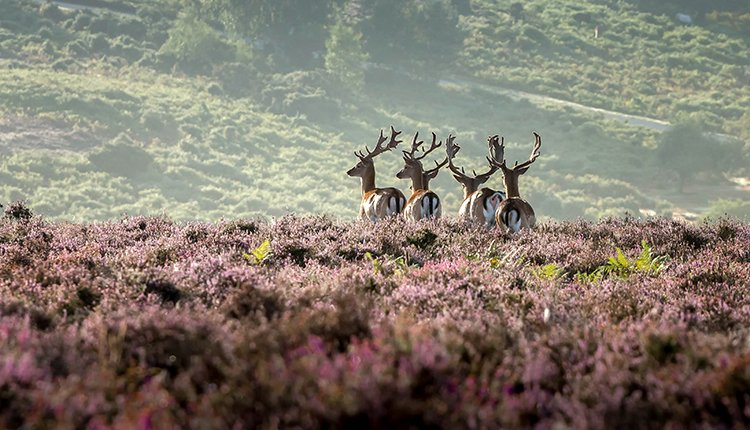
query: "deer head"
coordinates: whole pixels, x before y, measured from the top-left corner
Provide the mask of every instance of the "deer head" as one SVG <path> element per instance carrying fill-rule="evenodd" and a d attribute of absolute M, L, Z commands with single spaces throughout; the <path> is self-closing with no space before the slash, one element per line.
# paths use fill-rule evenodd
<path fill-rule="evenodd" d="M 497 167 L 503 171 L 507 197 L 520 197 L 518 189 L 518 177 L 526 172 L 532 163 L 537 159 L 540 154 L 539 150 L 541 145 L 541 138 L 536 132 L 532 132 L 535 137 L 535 143 L 531 155 L 528 160 L 520 164 L 516 160 L 512 168 L 508 168 L 504 156 L 504 141 L 494 148 L 490 143 L 492 158 L 487 157 L 490 164 Z"/>
<path fill-rule="evenodd" d="M 396 132 L 392 125 L 390 140 L 383 135 L 383 130 L 381 129 L 379 138 L 373 151 L 370 151 L 369 148 L 365 147 L 366 154 L 360 150 L 359 152 L 354 152 L 359 161 L 355 166 L 346 172 L 350 177 L 362 177 L 363 193 L 375 189 L 375 174 L 373 158 L 383 153 L 391 150 L 397 147 L 401 140 L 395 140 L 401 131 Z M 382 145 L 388 140 L 385 146 Z"/>
<path fill-rule="evenodd" d="M 450 135 L 446 141 L 446 149 L 448 165 L 454 177 L 462 186 L 465 199 L 474 192 L 492 176 L 500 168 L 490 163 L 489 171 L 478 175 L 473 169 L 472 176 L 466 175 L 464 168 L 458 169 L 453 163 L 453 159 L 461 148 L 454 142 L 456 137 Z M 490 153 L 494 158 L 499 154 L 502 158 L 502 144 L 498 143 L 498 136 L 496 135 L 488 138 Z M 502 160 L 495 159 L 498 163 Z"/>
<path fill-rule="evenodd" d="M 430 170 L 425 171 L 422 165 L 421 161 L 427 155 L 442 145 L 442 141 L 436 142 L 436 134 L 432 132 L 432 142 L 430 148 L 423 151 L 421 156 L 414 155 L 424 142 L 422 141 L 417 141 L 418 137 L 418 131 L 414 137 L 410 151 L 403 151 L 404 155 L 404 167 L 395 176 L 400 179 L 412 178 L 412 191 L 427 190 L 429 185 L 429 181 L 437 176 L 439 169 L 448 162 L 447 158 L 441 163 L 436 162 L 436 167 Z"/>

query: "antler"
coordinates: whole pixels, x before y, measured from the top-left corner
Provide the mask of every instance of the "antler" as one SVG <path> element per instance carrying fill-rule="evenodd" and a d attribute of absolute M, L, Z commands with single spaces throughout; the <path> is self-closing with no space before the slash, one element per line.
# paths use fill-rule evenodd
<path fill-rule="evenodd" d="M 504 137 L 500 137 L 499 135 L 488 136 L 488 144 L 490 156 L 486 157 L 486 158 L 491 166 L 496 169 L 502 168 L 505 169 L 504 149 Z"/>
<path fill-rule="evenodd" d="M 401 140 L 396 140 L 396 137 L 402 132 L 400 131 L 396 132 L 391 124 L 391 135 L 388 143 L 383 148 L 382 144 L 388 139 L 383 135 L 383 130 L 381 129 L 377 144 L 372 152 L 366 147 L 367 154 L 361 151 L 355 153 L 356 156 L 361 159 L 368 158 L 372 158 L 385 152 L 394 149 L 398 144 L 402 142 Z"/>
<path fill-rule="evenodd" d="M 463 169 L 459 171 L 452 163 L 454 157 L 459 151 L 461 147 L 454 143 L 455 136 L 450 135 L 446 140 L 446 151 L 448 163 L 449 168 L 453 174 L 465 177 Z"/>
<path fill-rule="evenodd" d="M 473 178 L 466 174 L 463 166 L 460 170 L 452 164 L 453 159 L 460 149 L 458 145 L 454 143 L 455 137 L 450 135 L 446 141 L 446 149 L 448 165 L 455 178 L 462 183 L 468 180 L 472 180 L 477 186 L 487 181 L 500 167 L 493 164 L 489 158 L 490 164 L 490 169 L 485 173 L 478 175 L 475 170 L 472 170 Z M 490 143 L 490 153 L 496 160 L 497 158 L 498 152 L 501 159 L 502 157 L 502 146 L 497 143 L 498 136 L 496 135 L 487 139 Z M 493 153 L 493 142 L 495 146 L 495 149 Z"/>
<path fill-rule="evenodd" d="M 512 168 L 507 168 L 504 156 L 504 140 L 498 144 L 497 139 L 497 135 L 489 137 L 490 152 L 493 158 L 487 157 L 487 159 L 491 165 L 501 168 L 504 171 L 521 171 L 520 175 L 537 159 L 540 154 L 539 150 L 541 145 L 541 137 L 536 132 L 532 132 L 535 137 L 535 143 L 531 155 L 528 160 L 520 164 L 519 165 L 517 159 Z"/>
<path fill-rule="evenodd" d="M 424 172 L 426 175 L 431 176 L 441 168 L 446 165 L 449 161 L 447 157 L 441 162 L 439 164 L 437 160 L 434 161 L 436 165 L 436 167 L 432 169 L 428 170 Z"/>
<path fill-rule="evenodd" d="M 525 162 L 519 165 L 517 160 L 512 169 L 514 170 L 519 169 L 526 168 L 535 161 L 540 154 L 539 150 L 541 145 L 541 138 L 536 132 L 532 132 L 535 137 L 535 142 L 530 158 Z"/>
<path fill-rule="evenodd" d="M 420 160 L 430 153 L 434 150 L 442 145 L 442 141 L 439 141 L 436 145 L 436 135 L 433 131 L 432 134 L 432 140 L 431 145 L 429 149 L 423 152 L 422 156 L 414 158 L 417 160 Z"/>
<path fill-rule="evenodd" d="M 411 146 L 411 150 L 410 151 L 402 150 L 406 158 L 407 157 L 412 159 L 414 158 L 414 154 L 419 148 L 423 143 L 423 141 L 417 141 L 418 137 L 418 132 L 416 132 L 413 139 Z"/>

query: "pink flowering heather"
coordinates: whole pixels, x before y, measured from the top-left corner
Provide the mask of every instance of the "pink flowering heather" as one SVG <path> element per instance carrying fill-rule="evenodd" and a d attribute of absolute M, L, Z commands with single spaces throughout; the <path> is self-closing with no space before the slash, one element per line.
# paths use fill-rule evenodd
<path fill-rule="evenodd" d="M 736 429 L 750 428 L 750 225 L 730 220 L 696 226 L 665 219 L 610 219 L 595 223 L 580 220 L 549 224 L 512 236 L 449 218 L 430 222 L 345 222 L 326 217 L 283 217 L 270 222 L 247 220 L 178 224 L 165 217 L 135 217 L 95 224 L 54 224 L 25 213 L 0 220 L 0 428 L 164 429 L 391 428 L 474 429 L 521 428 L 562 429 Z"/>

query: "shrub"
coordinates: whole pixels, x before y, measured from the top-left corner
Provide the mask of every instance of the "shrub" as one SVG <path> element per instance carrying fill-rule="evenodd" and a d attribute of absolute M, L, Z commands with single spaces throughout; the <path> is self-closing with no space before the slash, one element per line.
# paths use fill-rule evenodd
<path fill-rule="evenodd" d="M 215 82 L 212 82 L 207 85 L 206 90 L 209 94 L 217 96 L 222 94 L 223 92 L 221 85 Z"/>
<path fill-rule="evenodd" d="M 100 34 L 95 34 L 91 37 L 89 45 L 92 53 L 107 54 L 110 48 L 110 42 L 105 34 L 99 33 Z"/>
<path fill-rule="evenodd" d="M 28 220 L 32 218 L 33 214 L 31 210 L 27 207 L 25 201 L 19 200 L 4 209 L 4 214 L 5 218 L 18 221 L 23 220 Z"/>
<path fill-rule="evenodd" d="M 205 73 L 210 64 L 231 61 L 234 57 L 233 51 L 229 45 L 222 41 L 216 32 L 204 21 L 192 18 L 180 18 L 169 31 L 169 38 L 160 48 L 161 53 L 174 55 L 185 71 L 191 73 Z"/>
<path fill-rule="evenodd" d="M 253 66 L 246 64 L 233 62 L 231 63 L 225 63 L 215 66 L 212 73 L 212 77 L 219 82 L 226 94 L 232 97 L 258 96 L 262 84 L 257 71 Z"/>
<path fill-rule="evenodd" d="M 55 22 L 62 21 L 65 17 L 65 15 L 56 4 L 52 3 L 44 3 L 39 10 L 40 14 L 43 18 L 51 20 Z"/>
<path fill-rule="evenodd" d="M 330 34 L 329 38 L 326 42 L 325 66 L 327 71 L 332 75 L 339 79 L 344 85 L 356 90 L 362 88 L 364 84 L 364 71 L 363 67 L 364 63 L 368 58 L 368 54 L 362 51 L 361 37 L 361 33 L 356 33 L 353 28 L 346 25 L 342 22 L 337 22 L 330 30 Z"/>
<path fill-rule="evenodd" d="M 37 31 L 37 35 L 42 38 L 48 40 L 53 38 L 53 34 L 50 28 L 46 27 L 42 27 Z"/>
<path fill-rule="evenodd" d="M 153 157 L 143 149 L 138 146 L 124 135 L 120 135 L 117 139 L 92 152 L 88 156 L 89 161 L 99 169 L 107 172 L 116 176 L 135 177 L 147 171 L 153 161 Z"/>
<path fill-rule="evenodd" d="M 65 45 L 65 49 L 72 55 L 79 56 L 84 56 L 88 55 L 88 50 L 83 41 L 79 40 L 69 42 Z"/>

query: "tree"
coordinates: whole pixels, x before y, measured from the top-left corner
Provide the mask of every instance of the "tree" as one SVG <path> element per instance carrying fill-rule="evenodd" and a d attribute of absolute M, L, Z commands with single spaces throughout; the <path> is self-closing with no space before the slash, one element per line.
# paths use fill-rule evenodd
<path fill-rule="evenodd" d="M 323 49 L 325 38 L 325 26 L 329 21 L 331 13 L 336 6 L 345 3 L 345 0 L 205 0 L 201 5 L 201 11 L 221 21 L 229 33 L 239 37 L 255 39 L 262 39 L 271 44 L 281 48 L 281 52 L 292 60 L 299 60 L 302 55 L 306 61 L 312 57 L 311 52 Z"/>
<path fill-rule="evenodd" d="M 706 133 L 704 128 L 701 124 L 693 122 L 686 122 L 676 124 L 662 134 L 657 150 L 657 158 L 663 166 L 677 173 L 679 177 L 678 191 L 683 192 L 686 181 L 695 177 L 699 172 L 723 172 L 732 168 L 734 163 L 742 158 L 741 147 L 734 142 L 723 143 Z"/>
<path fill-rule="evenodd" d="M 235 48 L 222 41 L 218 33 L 205 22 L 190 15 L 179 18 L 168 32 L 170 36 L 160 49 L 161 53 L 174 55 L 184 70 L 199 73 L 204 72 L 208 73 L 213 64 L 233 60 Z"/>
<path fill-rule="evenodd" d="M 332 27 L 330 31 L 330 37 L 326 42 L 325 67 L 330 74 L 337 77 L 344 84 L 354 89 L 361 89 L 364 85 L 364 77 L 363 64 L 368 58 L 368 54 L 362 51 L 361 37 L 361 33 L 356 33 L 354 29 L 341 22 L 339 22 Z"/>
<path fill-rule="evenodd" d="M 446 58 L 452 58 L 456 50 L 460 48 L 463 36 L 458 26 L 459 18 L 456 8 L 450 0 L 361 0 L 363 18 L 359 23 L 367 49 L 374 61 L 392 63 L 399 60 L 418 65 L 426 65 L 434 68 L 442 64 Z"/>

